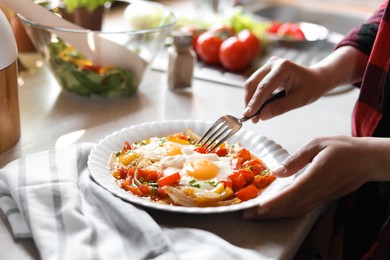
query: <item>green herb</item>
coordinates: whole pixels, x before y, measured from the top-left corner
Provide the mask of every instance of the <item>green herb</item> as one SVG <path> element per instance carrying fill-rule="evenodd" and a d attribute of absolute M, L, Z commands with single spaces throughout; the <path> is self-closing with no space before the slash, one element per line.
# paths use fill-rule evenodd
<path fill-rule="evenodd" d="M 158 187 L 158 183 L 153 181 L 151 181 L 147 184 L 151 187 Z"/>
<path fill-rule="evenodd" d="M 207 181 L 204 183 L 207 183 L 215 187 L 217 186 L 219 182 L 211 181 Z"/>
<path fill-rule="evenodd" d="M 160 139 L 160 141 L 159 146 L 163 146 L 165 142 L 167 142 L 166 138 L 164 137 Z"/>
<path fill-rule="evenodd" d="M 156 187 L 151 187 L 151 190 L 152 194 L 156 195 L 158 190 L 158 188 Z"/>
<path fill-rule="evenodd" d="M 268 175 L 267 174 L 271 171 L 268 169 L 263 170 L 260 174 L 262 176 Z"/>
<path fill-rule="evenodd" d="M 193 179 L 189 181 L 190 186 L 193 187 L 200 188 L 200 184 L 198 183 L 197 182 L 195 179 Z"/>

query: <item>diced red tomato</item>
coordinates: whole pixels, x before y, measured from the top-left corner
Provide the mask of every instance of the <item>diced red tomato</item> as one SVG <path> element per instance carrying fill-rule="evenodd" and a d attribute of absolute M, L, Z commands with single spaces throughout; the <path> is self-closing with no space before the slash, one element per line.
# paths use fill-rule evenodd
<path fill-rule="evenodd" d="M 205 147 L 198 147 L 193 150 L 199 153 L 204 154 L 208 153 L 208 152 Z"/>
<path fill-rule="evenodd" d="M 127 169 L 123 167 L 122 168 L 121 167 L 119 171 L 120 173 L 120 179 L 126 179 L 128 173 L 128 169 Z"/>
<path fill-rule="evenodd" d="M 138 169 L 138 179 L 143 179 L 143 181 L 150 182 L 155 182 L 164 175 L 160 172 L 154 170 L 142 169 Z"/>
<path fill-rule="evenodd" d="M 129 142 L 125 141 L 124 144 L 124 145 L 121 151 L 121 154 L 123 154 L 130 150 L 134 149 L 133 148 Z"/>
<path fill-rule="evenodd" d="M 230 163 L 232 167 L 233 170 L 237 170 L 242 168 L 243 160 L 243 159 L 239 157 L 234 157 L 236 158 L 232 158 Z"/>
<path fill-rule="evenodd" d="M 259 195 L 259 191 L 254 185 L 250 185 L 240 190 L 235 193 L 236 197 L 243 201 L 246 201 L 255 198 Z"/>
<path fill-rule="evenodd" d="M 266 175 L 262 176 L 260 175 L 256 175 L 254 178 L 253 183 L 258 189 L 262 189 L 265 188 L 271 184 L 276 178 L 274 175 Z"/>
<path fill-rule="evenodd" d="M 179 139 L 186 140 L 187 142 L 188 138 L 183 132 L 179 132 L 181 133 L 177 133 L 176 135 Z"/>
<path fill-rule="evenodd" d="M 133 168 L 129 168 L 127 171 L 127 175 L 128 179 L 129 177 L 133 178 L 134 176 L 134 174 L 136 170 L 136 168 L 132 167 Z"/>
<path fill-rule="evenodd" d="M 240 170 L 240 172 L 245 179 L 247 183 L 251 183 L 254 177 L 255 176 L 253 172 L 246 170 Z"/>
<path fill-rule="evenodd" d="M 219 181 L 224 184 L 225 187 L 229 187 L 232 188 L 233 186 L 232 180 L 230 179 L 223 179 Z"/>
<path fill-rule="evenodd" d="M 145 195 L 150 195 L 152 194 L 151 189 L 149 186 L 150 185 L 144 184 L 140 186 L 139 185 L 139 190 Z"/>
<path fill-rule="evenodd" d="M 247 182 L 243 174 L 239 171 L 234 171 L 233 173 L 229 175 L 229 178 L 232 182 L 233 190 L 236 191 L 237 191 L 243 188 L 247 185 Z"/>
<path fill-rule="evenodd" d="M 253 166 L 257 164 L 262 164 L 262 160 L 261 162 L 260 160 L 256 158 L 256 159 L 247 160 L 243 165 L 244 168 L 251 166 Z"/>
<path fill-rule="evenodd" d="M 242 167 L 245 168 L 250 167 L 255 175 L 261 174 L 260 173 L 263 171 L 267 169 L 267 168 L 261 160 L 257 159 L 251 159 L 253 160 L 246 161 L 243 165 Z"/>
<path fill-rule="evenodd" d="M 251 159 L 251 155 L 250 151 L 244 148 L 242 148 L 238 151 L 237 156 L 241 158 L 245 161 L 249 160 Z"/>
<path fill-rule="evenodd" d="M 138 196 L 142 196 L 143 194 L 137 186 L 133 185 L 132 184 L 130 180 L 126 180 L 121 183 L 121 187 L 130 192 Z"/>
<path fill-rule="evenodd" d="M 179 173 L 177 171 L 176 173 L 160 178 L 157 182 L 160 188 L 166 185 L 171 185 L 176 183 L 180 181 L 181 177 Z"/>
<path fill-rule="evenodd" d="M 165 191 L 161 188 L 158 188 L 157 191 L 158 196 L 163 197 L 164 197 L 168 196 Z"/>
<path fill-rule="evenodd" d="M 228 152 L 227 148 L 223 147 L 219 147 L 213 152 L 216 153 L 219 157 L 223 157 L 225 156 L 229 153 Z"/>

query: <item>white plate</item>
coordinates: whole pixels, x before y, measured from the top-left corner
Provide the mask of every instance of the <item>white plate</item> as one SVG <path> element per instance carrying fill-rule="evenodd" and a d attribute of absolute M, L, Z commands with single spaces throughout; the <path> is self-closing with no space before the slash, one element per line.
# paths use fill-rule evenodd
<path fill-rule="evenodd" d="M 264 191 L 259 197 L 242 203 L 233 205 L 216 207 L 185 207 L 159 204 L 139 197 L 132 194 L 119 187 L 117 182 L 111 175 L 109 170 L 108 161 L 110 156 L 113 151 L 117 151 L 122 148 L 125 141 L 132 142 L 141 140 L 155 136 L 163 136 L 174 133 L 183 131 L 187 128 L 201 136 L 210 126 L 211 122 L 184 120 L 175 120 L 173 121 L 156 121 L 132 126 L 115 132 L 101 140 L 92 150 L 88 159 L 88 166 L 92 176 L 97 183 L 108 190 L 115 195 L 124 200 L 143 206 L 155 209 L 168 211 L 186 213 L 218 213 L 235 211 L 245 209 L 257 205 L 271 196 L 277 193 L 291 183 L 292 177 L 277 179 L 268 187 Z M 233 142 L 238 141 L 246 148 L 258 155 L 271 169 L 278 165 L 289 153 L 275 142 L 265 137 L 252 132 L 242 129 L 228 141 Z"/>

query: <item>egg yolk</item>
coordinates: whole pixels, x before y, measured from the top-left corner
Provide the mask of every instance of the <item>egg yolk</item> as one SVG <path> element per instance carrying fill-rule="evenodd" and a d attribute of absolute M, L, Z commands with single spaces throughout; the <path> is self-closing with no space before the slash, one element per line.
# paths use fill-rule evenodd
<path fill-rule="evenodd" d="M 182 151 L 180 147 L 176 145 L 172 144 L 168 145 L 167 145 L 165 149 L 165 155 L 168 156 L 172 156 L 182 154 Z"/>
<path fill-rule="evenodd" d="M 154 149 L 154 152 L 162 156 L 173 156 L 182 154 L 182 150 L 181 150 L 180 146 L 170 143 L 168 143 L 163 146 L 160 146 L 156 148 L 158 149 Z"/>
<path fill-rule="evenodd" d="M 185 163 L 184 168 L 188 176 L 192 177 L 199 180 L 208 180 L 216 177 L 219 169 L 217 165 L 210 161 L 206 159 L 197 159 Z"/>

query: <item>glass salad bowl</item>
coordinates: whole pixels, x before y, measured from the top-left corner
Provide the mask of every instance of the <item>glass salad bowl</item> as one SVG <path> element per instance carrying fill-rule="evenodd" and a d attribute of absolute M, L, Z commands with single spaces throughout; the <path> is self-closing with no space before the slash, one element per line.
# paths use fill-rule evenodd
<path fill-rule="evenodd" d="M 165 39 L 169 34 L 176 22 L 174 14 L 167 8 L 162 5 L 147 1 L 140 1 L 123 0 L 119 1 L 112 1 L 103 8 L 102 16 L 101 29 L 66 28 L 44 25 L 28 19 L 18 14 L 26 30 L 34 45 L 54 75 L 62 89 L 83 96 L 116 97 L 130 96 L 137 92 L 145 72 L 150 69 L 150 65 L 158 52 L 164 44 Z M 90 58 L 89 54 L 100 55 L 92 52 L 103 51 L 111 52 L 111 48 L 96 48 L 100 43 L 98 38 L 102 38 L 122 47 L 123 53 L 116 53 L 119 61 L 124 61 L 132 66 L 126 66 L 107 64 L 98 64 Z M 73 34 L 79 36 L 81 35 L 89 49 L 82 52 L 65 40 Z M 50 1 L 46 1 L 45 7 L 61 15 L 60 8 L 52 4 L 48 5 Z M 142 68 L 138 68 L 138 64 L 142 64 Z"/>

